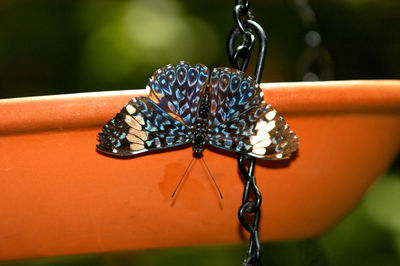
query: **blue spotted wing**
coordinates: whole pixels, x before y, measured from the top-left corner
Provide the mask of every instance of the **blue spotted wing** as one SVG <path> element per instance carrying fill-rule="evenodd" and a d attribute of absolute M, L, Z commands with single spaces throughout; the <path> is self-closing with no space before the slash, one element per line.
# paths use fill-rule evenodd
<path fill-rule="evenodd" d="M 217 68 L 212 71 L 210 81 L 211 105 L 207 133 L 208 144 L 220 148 L 241 153 L 249 154 L 253 156 L 265 159 L 280 159 L 289 157 L 298 147 L 298 139 L 294 132 L 290 130 L 288 125 L 282 117 L 269 105 L 265 103 L 263 94 L 261 90 L 252 79 L 242 72 L 234 69 L 226 68 Z"/>
<path fill-rule="evenodd" d="M 111 120 L 104 126 L 102 132 L 98 135 L 99 143 L 97 147 L 100 151 L 111 154 L 124 156 L 136 154 L 153 150 L 162 149 L 182 145 L 190 142 L 193 134 L 192 130 L 195 123 L 199 105 L 200 98 L 207 85 L 208 73 L 208 69 L 203 65 L 198 64 L 195 68 L 184 62 L 181 62 L 176 66 L 169 65 L 155 72 L 146 87 L 149 91 L 148 97 L 135 97 Z"/>
<path fill-rule="evenodd" d="M 195 147 L 196 140 L 194 131 L 206 131 L 205 142 L 216 147 L 265 159 L 278 159 L 287 158 L 298 146 L 298 139 L 294 132 L 290 130 L 284 119 L 269 105 L 265 103 L 263 93 L 250 77 L 240 71 L 228 68 L 220 68 L 214 69 L 208 82 L 209 75 L 207 67 L 199 64 L 194 68 L 184 62 L 180 62 L 176 67 L 169 65 L 155 72 L 147 86 L 149 93 L 148 97 L 135 97 L 110 121 L 103 127 L 103 131 L 99 135 L 99 144 L 97 148 L 104 152 L 119 155 L 130 155 L 158 149 L 173 147 L 193 142 Z M 203 114 L 208 113 L 206 123 L 201 122 Z"/>

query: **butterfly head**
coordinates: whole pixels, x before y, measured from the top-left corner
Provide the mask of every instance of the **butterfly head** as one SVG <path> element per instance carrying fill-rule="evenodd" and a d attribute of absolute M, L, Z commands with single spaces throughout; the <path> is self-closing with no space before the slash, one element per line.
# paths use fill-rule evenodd
<path fill-rule="evenodd" d="M 192 147 L 195 154 L 200 155 L 204 149 L 205 142 L 205 138 L 204 134 L 198 133 L 199 134 L 195 134 L 192 141 L 193 145 Z"/>

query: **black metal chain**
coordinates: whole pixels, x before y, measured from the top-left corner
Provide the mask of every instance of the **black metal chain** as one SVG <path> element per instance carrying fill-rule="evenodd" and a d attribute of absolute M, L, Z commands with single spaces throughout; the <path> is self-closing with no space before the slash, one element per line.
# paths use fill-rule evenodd
<path fill-rule="evenodd" d="M 249 0 L 240 1 L 242 0 L 236 0 L 236 3 L 233 14 L 234 20 L 236 24 L 229 36 L 227 46 L 229 60 L 232 67 L 245 72 L 247 68 L 252 50 L 253 50 L 256 40 L 255 34 L 257 35 L 259 43 L 259 49 L 254 78 L 255 82 L 259 84 L 261 77 L 265 60 L 265 56 L 267 51 L 267 39 L 264 30 L 258 23 L 253 20 L 253 16 L 249 8 Z M 239 35 L 243 38 L 241 44 L 235 47 L 236 41 Z"/>
<path fill-rule="evenodd" d="M 248 0 L 236 0 L 233 14 L 236 25 L 229 35 L 227 45 L 229 58 L 231 66 L 244 72 L 246 71 L 252 51 L 255 45 L 257 35 L 259 43 L 259 48 L 254 78 L 257 85 L 259 85 L 263 69 L 267 47 L 267 41 L 265 33 L 263 29 L 258 23 L 253 20 L 253 16 L 250 10 Z M 255 158 L 251 156 L 243 154 L 238 154 L 238 166 L 241 173 L 246 182 L 243 194 L 242 203 L 239 209 L 238 216 L 239 220 L 242 225 L 250 234 L 249 245 L 246 259 L 244 260 L 243 265 L 248 266 L 246 265 L 262 266 L 261 257 L 261 248 L 259 240 L 258 229 L 260 218 L 260 208 L 262 200 L 261 193 L 256 184 L 256 180 L 254 174 Z M 236 39 L 240 34 L 242 38 L 241 44 L 235 47 Z"/>
<path fill-rule="evenodd" d="M 256 184 L 256 180 L 253 174 L 254 172 L 255 158 L 250 156 L 244 155 L 238 155 L 238 166 L 241 173 L 246 182 L 243 194 L 242 203 L 240 207 L 238 212 L 238 216 L 239 220 L 242 225 L 250 234 L 247 256 L 242 265 L 249 265 L 260 266 L 262 265 L 261 258 L 261 248 L 258 233 L 258 229 L 260 218 L 260 209 L 262 200 L 261 193 L 259 189 Z M 252 192 L 255 199 L 253 202 L 250 198 Z M 246 169 L 246 162 L 248 162 L 248 166 Z M 248 217 L 251 215 L 252 217 Z"/>

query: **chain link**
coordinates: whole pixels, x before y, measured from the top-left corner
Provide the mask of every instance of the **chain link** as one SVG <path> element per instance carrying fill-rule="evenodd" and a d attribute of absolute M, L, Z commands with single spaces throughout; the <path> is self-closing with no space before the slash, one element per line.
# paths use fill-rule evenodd
<path fill-rule="evenodd" d="M 261 248 L 259 240 L 258 232 L 258 228 L 260 219 L 260 208 L 262 200 L 261 193 L 256 184 L 256 180 L 253 174 L 254 172 L 255 158 L 250 156 L 244 155 L 238 155 L 238 163 L 239 169 L 242 175 L 246 182 L 245 186 L 242 200 L 242 204 L 239 209 L 238 213 L 238 217 L 240 222 L 245 229 L 250 233 L 249 245 L 246 259 L 244 260 L 243 265 L 247 265 L 262 266 L 261 257 Z M 251 195 L 256 199 L 251 200 Z M 247 217 L 251 215 L 253 216 L 252 221 L 250 217 Z M 248 167 L 246 169 L 246 163 L 248 163 Z"/>
<path fill-rule="evenodd" d="M 255 45 L 256 40 L 256 36 L 258 37 L 259 47 L 255 72 L 254 79 L 258 87 L 261 77 L 266 53 L 267 41 L 265 33 L 263 29 L 258 23 L 253 20 L 253 16 L 250 10 L 248 0 L 236 0 L 236 2 L 233 13 L 234 20 L 236 25 L 229 35 L 227 44 L 229 60 L 232 67 L 245 72 L 247 68 L 251 54 Z M 257 266 L 262 266 L 261 257 L 261 248 L 259 240 L 258 230 L 260 219 L 260 208 L 262 200 L 261 193 L 256 184 L 256 180 L 254 176 L 255 158 L 244 154 L 238 154 L 238 166 L 242 176 L 246 181 L 241 205 L 238 212 L 238 217 L 241 224 L 250 234 L 247 256 L 243 263 L 246 266 L 250 265 Z M 235 47 L 236 39 L 240 35 L 242 39 L 241 44 Z"/>
<path fill-rule="evenodd" d="M 245 71 L 247 67 L 250 55 L 253 48 L 254 47 L 255 37 L 251 29 L 248 24 L 248 21 L 254 19 L 249 8 L 249 1 L 244 1 L 236 0 L 236 4 L 233 12 L 233 16 L 236 26 L 231 33 L 230 36 L 235 35 L 234 41 L 235 42 L 237 35 L 240 34 L 242 38 L 241 44 L 232 51 L 229 50 L 229 46 L 234 46 L 234 43 L 230 45 L 228 44 L 228 51 L 231 65 L 235 68 Z M 239 61 L 243 61 L 240 65 Z M 231 36 L 228 41 L 231 39 Z"/>
<path fill-rule="evenodd" d="M 254 79 L 257 84 L 260 82 L 267 50 L 267 39 L 264 30 L 258 23 L 253 20 L 253 16 L 250 10 L 248 1 L 236 1 L 236 5 L 233 14 L 234 20 L 236 25 L 229 35 L 227 46 L 229 59 L 231 66 L 244 72 L 246 71 L 250 57 L 256 42 L 256 37 L 258 38 L 259 48 L 255 72 Z M 242 39 L 240 45 L 235 46 L 239 35 Z"/>

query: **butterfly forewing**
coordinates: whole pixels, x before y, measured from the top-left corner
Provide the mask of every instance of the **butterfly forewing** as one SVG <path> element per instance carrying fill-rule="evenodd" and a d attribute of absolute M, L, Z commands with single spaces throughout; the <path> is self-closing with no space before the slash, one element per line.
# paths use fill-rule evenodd
<path fill-rule="evenodd" d="M 131 100 L 116 116 L 103 127 L 103 131 L 99 135 L 99 142 L 98 149 L 104 152 L 116 155 L 131 155 L 153 150 L 178 146 L 190 142 L 190 131 L 180 122 L 170 116 L 154 103 L 146 97 L 136 97 Z"/>
<path fill-rule="evenodd" d="M 294 132 L 290 131 L 289 127 L 282 117 L 269 105 L 265 104 L 263 93 L 250 77 L 237 70 L 226 68 L 218 68 L 213 70 L 210 81 L 211 89 L 211 106 L 208 131 L 208 143 L 213 146 L 224 149 L 246 154 L 265 159 L 280 159 L 289 157 L 291 153 L 297 149 L 298 141 Z"/>
<path fill-rule="evenodd" d="M 186 63 L 182 62 L 175 67 L 169 65 L 155 72 L 148 85 L 150 89 L 148 97 L 138 97 L 134 98 L 111 120 L 103 127 L 103 131 L 99 135 L 99 143 L 97 147 L 100 151 L 120 156 L 136 154 L 153 150 L 162 149 L 182 145 L 190 142 L 193 134 L 192 128 L 196 118 L 199 103 L 201 95 L 207 84 L 208 74 L 208 69 L 202 65 L 197 65 L 195 69 Z"/>

